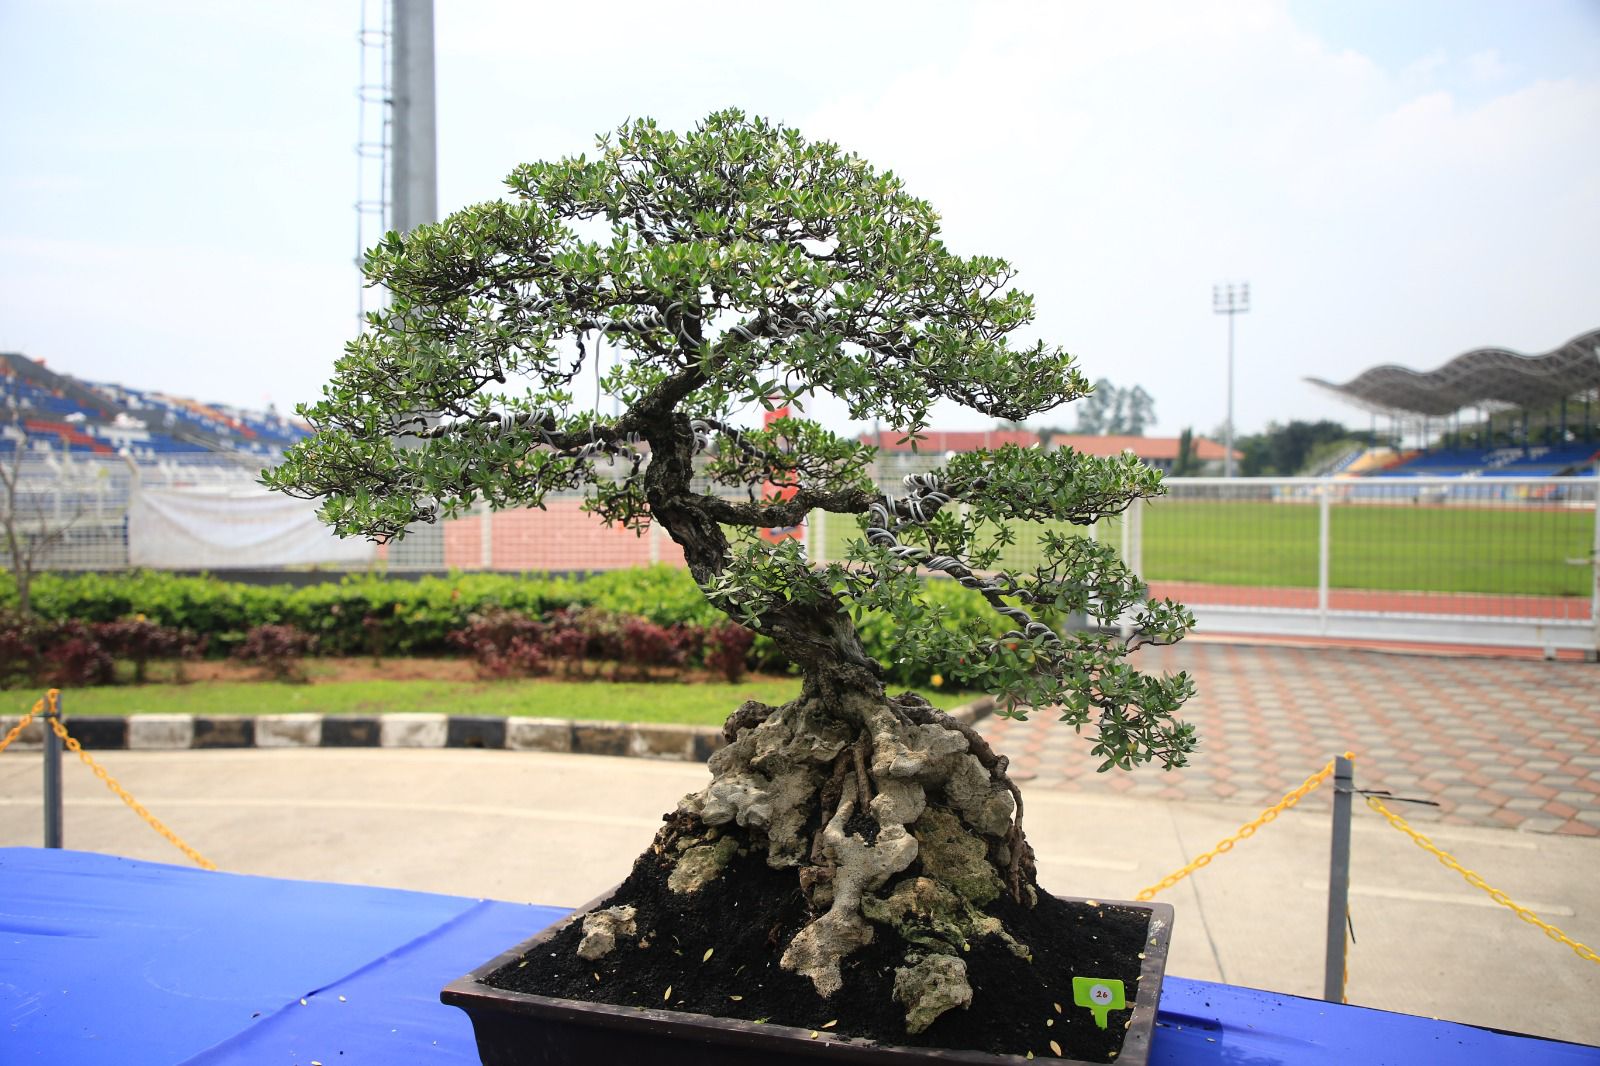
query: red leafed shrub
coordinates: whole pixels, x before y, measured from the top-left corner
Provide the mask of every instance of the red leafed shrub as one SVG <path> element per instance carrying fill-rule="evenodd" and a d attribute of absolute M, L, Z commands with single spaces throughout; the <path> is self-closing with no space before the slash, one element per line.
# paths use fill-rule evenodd
<path fill-rule="evenodd" d="M 578 623 L 586 637 L 585 653 L 588 658 L 619 663 L 625 658 L 623 648 L 623 631 L 625 623 L 625 616 L 591 608 L 578 612 Z"/>
<path fill-rule="evenodd" d="M 471 656 L 481 676 L 495 678 L 538 675 L 547 672 L 548 668 L 543 646 L 548 626 L 521 613 L 497 608 L 471 616 L 468 626 L 451 632 L 447 638 L 450 643 L 461 648 Z"/>
<path fill-rule="evenodd" d="M 543 649 L 548 659 L 561 661 L 563 674 L 569 676 L 583 673 L 582 666 L 590 640 L 589 627 L 584 614 L 580 610 L 564 609 L 552 613 L 547 620 L 543 640 Z"/>
<path fill-rule="evenodd" d="M 142 618 L 133 618 L 118 621 L 97 623 L 93 627 L 94 637 L 110 654 L 134 662 L 135 683 L 144 683 L 147 679 L 147 664 L 153 659 L 194 659 L 203 653 L 206 640 L 190 632 L 156 624 Z"/>
<path fill-rule="evenodd" d="M 640 617 L 626 617 L 619 626 L 620 662 L 631 666 L 637 676 L 647 676 L 652 667 L 681 667 L 699 646 L 699 634 L 683 625 L 662 626 Z"/>
<path fill-rule="evenodd" d="M 114 684 L 114 659 L 98 641 L 89 627 L 77 622 L 64 622 L 58 624 L 48 638 L 48 647 L 43 653 L 42 672 L 45 682 L 54 686 L 69 687 Z"/>
<path fill-rule="evenodd" d="M 704 660 L 708 669 L 718 672 L 730 683 L 737 683 L 742 677 L 746 669 L 748 655 L 756 636 L 748 629 L 733 622 L 725 622 L 720 624 L 708 627 L 703 631 L 704 649 Z"/>
<path fill-rule="evenodd" d="M 0 684 L 28 684 L 36 680 L 40 674 L 42 653 L 46 645 L 49 627 L 36 621 L 8 613 L 0 617 Z"/>
<path fill-rule="evenodd" d="M 272 679 L 284 681 L 306 681 L 301 665 L 301 658 L 315 651 L 317 639 L 294 625 L 262 624 L 249 629 L 244 640 L 234 649 L 233 658 L 258 666 Z"/>

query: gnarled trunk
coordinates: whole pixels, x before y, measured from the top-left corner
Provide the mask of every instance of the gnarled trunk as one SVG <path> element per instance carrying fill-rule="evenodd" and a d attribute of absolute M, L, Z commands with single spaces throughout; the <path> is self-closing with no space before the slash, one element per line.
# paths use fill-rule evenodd
<path fill-rule="evenodd" d="M 998 758 L 978 734 L 910 693 L 894 699 L 884 694 L 879 666 L 867 656 L 841 603 L 824 589 L 803 601 L 792 599 L 762 615 L 758 625 L 805 674 L 801 697 L 777 709 L 747 702 L 724 726 L 729 744 L 710 759 L 711 783 L 682 801 L 642 860 L 665 872 L 665 890 L 685 901 L 754 858 L 769 871 L 792 872 L 794 889 L 803 896 L 806 919 L 798 929 L 776 933 L 772 946 L 786 971 L 804 976 L 824 1000 L 845 986 L 843 964 L 857 950 L 887 940 L 895 945 L 894 997 L 904 1006 L 907 1032 L 919 1033 L 945 1011 L 971 1002 L 962 956 L 979 938 L 996 937 L 1022 959 L 1030 950 L 985 909 L 1003 895 L 1026 907 L 1036 899 L 1032 855 L 1021 829 L 1021 796 Z M 727 539 L 690 490 L 694 441 L 687 419 L 675 415 L 652 427 L 646 488 L 654 516 L 683 548 L 691 572 L 703 586 L 711 584 L 730 557 Z"/>

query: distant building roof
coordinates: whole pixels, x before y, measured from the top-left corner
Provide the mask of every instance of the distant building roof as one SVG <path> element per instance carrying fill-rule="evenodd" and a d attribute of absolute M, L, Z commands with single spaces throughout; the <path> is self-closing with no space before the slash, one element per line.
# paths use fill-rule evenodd
<path fill-rule="evenodd" d="M 1343 385 L 1310 376 L 1305 380 L 1361 407 L 1382 413 L 1442 416 L 1473 405 L 1527 407 L 1547 405 L 1600 386 L 1600 330 L 1592 330 L 1542 355 L 1526 355 L 1502 348 L 1479 348 L 1460 354 L 1435 370 L 1424 372 L 1396 365 L 1374 366 Z"/>
<path fill-rule="evenodd" d="M 915 440 L 915 450 L 920 453 L 938 456 L 948 452 L 968 452 L 986 449 L 997 449 L 1008 443 L 1026 448 L 1039 445 L 1040 439 L 1036 432 L 1025 430 L 964 431 L 943 431 L 925 430 Z M 913 451 L 913 443 L 902 431 L 879 431 L 876 441 L 871 433 L 863 434 L 859 439 L 861 443 L 877 446 L 882 452 L 897 453 L 909 453 Z"/>
<path fill-rule="evenodd" d="M 1175 461 L 1178 456 L 1180 437 L 1108 436 L 1057 433 L 1050 435 L 1050 449 L 1069 448 L 1082 454 L 1109 456 L 1131 451 L 1146 461 Z M 1026 430 L 962 431 L 930 431 L 921 433 L 915 447 L 920 454 L 940 456 L 948 452 L 968 452 L 984 449 L 994 450 L 1008 443 L 1023 447 L 1040 446 L 1039 433 Z M 871 433 L 860 436 L 861 443 L 875 445 L 886 453 L 909 454 L 913 447 L 902 432 L 882 431 L 875 440 Z M 1193 444 L 1196 461 L 1219 461 L 1225 458 L 1225 449 L 1221 444 L 1203 437 L 1194 437 Z M 1235 448 L 1235 458 L 1243 457 Z"/>

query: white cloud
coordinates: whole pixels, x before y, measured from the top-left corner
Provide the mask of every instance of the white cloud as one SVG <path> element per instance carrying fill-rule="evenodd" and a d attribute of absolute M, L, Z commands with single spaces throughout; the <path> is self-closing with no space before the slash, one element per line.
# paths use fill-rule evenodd
<path fill-rule="evenodd" d="M 1495 49 L 1455 60 L 1412 29 L 1418 63 L 1394 70 L 1351 48 L 1329 45 L 1296 22 L 1284 0 L 1240 0 L 1221 9 L 1189 2 L 879 2 L 534 5 L 503 0 L 436 5 L 442 208 L 496 195 L 515 163 L 589 150 L 593 133 L 644 113 L 677 127 L 733 104 L 841 142 L 897 173 L 941 210 L 953 247 L 1011 258 L 1038 299 L 1038 331 L 1081 355 L 1086 370 L 1154 393 L 1162 433 L 1221 421 L 1224 326 L 1209 310 L 1213 281 L 1250 279 L 1257 304 L 1239 323 L 1238 423 L 1248 430 L 1276 417 L 1364 418 L 1300 384 L 1307 373 L 1341 380 L 1378 361 L 1431 367 L 1478 343 L 1540 351 L 1594 326 L 1600 269 L 1589 249 L 1600 232 L 1600 79 L 1531 81 Z M 313 395 L 353 324 L 357 281 L 348 249 L 354 238 L 355 17 L 309 3 L 254 9 L 235 23 L 231 6 L 166 1 L 156 16 L 126 2 L 96 9 L 162 41 L 185 25 L 195 40 L 162 55 L 199 57 L 174 71 L 113 49 L 81 59 L 116 93 L 78 111 L 51 94 L 29 96 L 28 140 L 8 134 L 0 174 L 9 240 L 0 249 L 0 343 L 102 375 L 252 402 L 263 392 L 295 400 Z"/>
<path fill-rule="evenodd" d="M 1495 82 L 1502 81 L 1510 75 L 1511 71 L 1503 60 L 1497 49 L 1489 49 L 1472 54 L 1466 58 L 1466 65 L 1472 78 L 1479 82 Z"/>

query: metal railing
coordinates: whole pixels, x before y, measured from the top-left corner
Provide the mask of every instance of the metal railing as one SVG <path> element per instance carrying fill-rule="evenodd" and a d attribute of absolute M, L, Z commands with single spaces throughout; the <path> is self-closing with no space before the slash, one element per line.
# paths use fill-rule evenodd
<path fill-rule="evenodd" d="M 1168 478 L 1165 495 L 1087 529 L 1066 526 L 1067 531 L 1109 540 L 1158 596 L 1169 596 L 1193 607 L 1202 632 L 1516 646 L 1595 653 L 1600 647 L 1600 591 L 1594 562 L 1600 546 L 1596 477 L 1336 478 Z M 605 526 L 582 510 L 580 493 L 551 495 L 544 510 L 477 511 L 417 530 L 384 550 L 375 565 L 397 572 L 457 570 L 596 571 L 659 563 L 682 565 L 681 551 L 657 528 L 636 532 Z M 42 568 L 116 570 L 128 566 L 126 512 L 134 482 L 129 464 L 111 457 L 42 460 L 29 468 L 21 511 L 42 526 L 65 524 L 66 536 L 42 561 Z M 207 457 L 176 457 L 155 467 L 141 467 L 139 485 L 202 491 L 251 486 L 255 472 Z M 852 517 L 814 513 L 801 532 L 812 559 L 838 559 L 860 531 Z M 1025 569 L 1039 561 L 1037 524 L 1020 524 L 1001 564 Z M 880 483 L 889 492 L 901 491 L 901 477 L 943 464 L 937 456 L 917 456 L 884 463 Z"/>
<path fill-rule="evenodd" d="M 1600 593 L 1595 564 L 1600 542 L 1595 477 L 1493 478 L 1170 479 L 1166 496 L 1135 509 L 1123 523 L 1134 530 L 1133 564 L 1157 595 L 1169 595 L 1193 606 L 1201 625 L 1210 631 L 1497 645 L 1594 652 L 1600 645 Z"/>

